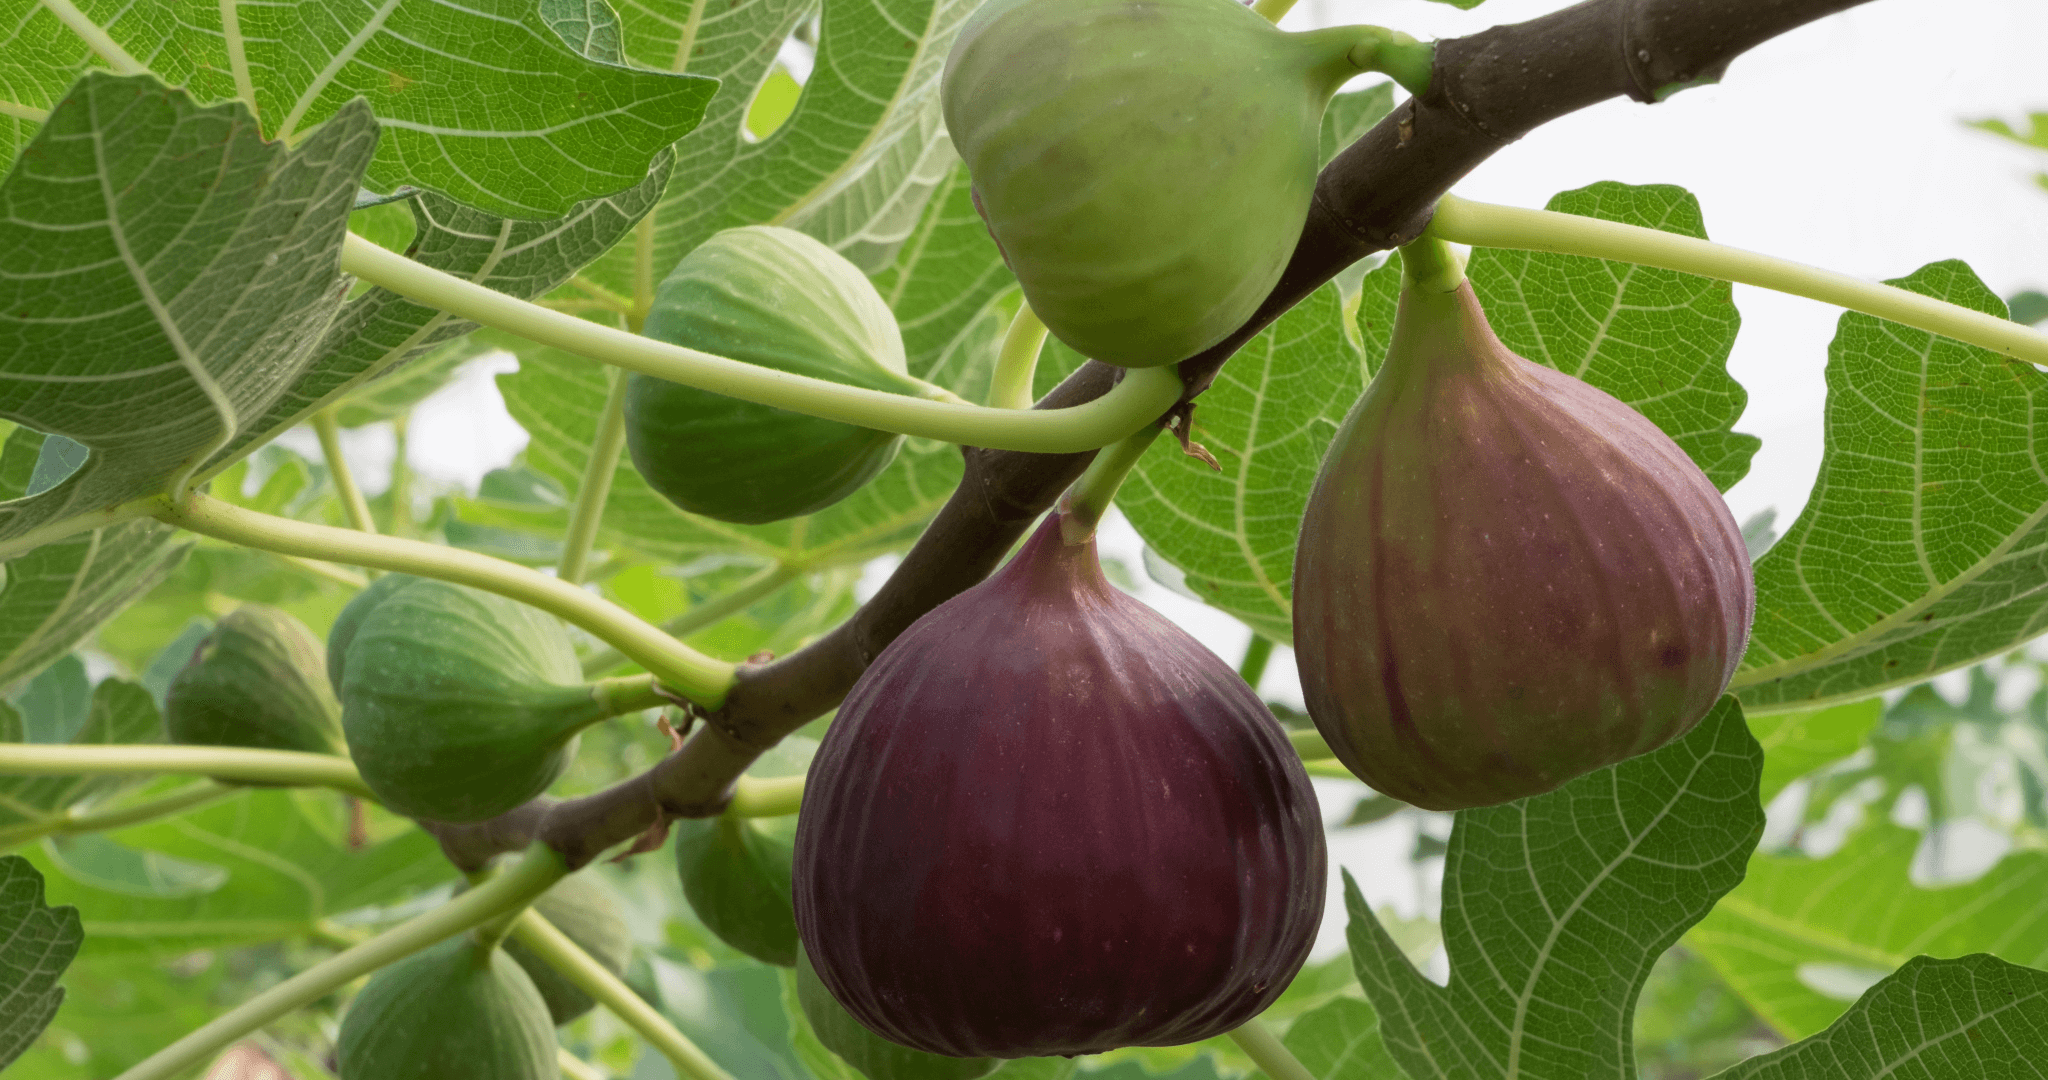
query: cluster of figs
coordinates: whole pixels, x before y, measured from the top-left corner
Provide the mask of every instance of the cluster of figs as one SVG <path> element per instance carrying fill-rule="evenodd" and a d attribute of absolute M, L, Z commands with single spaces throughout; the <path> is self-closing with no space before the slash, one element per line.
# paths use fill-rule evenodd
<path fill-rule="evenodd" d="M 794 835 L 729 817 L 679 823 L 675 852 L 687 899 L 705 925 L 741 954 L 796 970 L 797 995 L 819 1039 L 875 1079 L 970 1080 L 1008 1059 L 1193 1042 L 1242 1026 L 1274 1002 L 1304 962 L 1321 920 L 1327 874 L 1321 815 L 1307 774 L 1273 713 L 1226 662 L 1104 578 L 1092 539 L 1052 513 L 991 578 L 931 610 L 880 652 L 842 703 L 812 763 Z M 1743 539 L 1715 488 L 1671 438 L 1615 397 L 1510 352 L 1492 332 L 1469 282 L 1408 272 L 1386 358 L 1330 445 L 1302 522 L 1294 572 L 1294 641 L 1310 717 L 1341 761 L 1380 792 L 1432 810 L 1468 809 L 1536 795 L 1683 735 L 1725 690 L 1748 635 L 1754 593 Z M 1307 217 L 1324 105 L 1373 59 L 1355 30 L 1284 33 L 1233 0 L 989 0 L 963 26 L 943 74 L 943 111 L 990 232 L 1049 330 L 1083 354 L 1124 368 L 1175 363 L 1243 324 L 1276 281 Z M 174 738 L 348 755 L 385 806 L 424 821 L 480 822 L 534 798 L 561 776 L 583 728 L 662 700 L 648 677 L 588 681 L 555 618 L 465 586 L 387 574 L 355 598 L 321 646 L 290 616 L 253 606 L 223 620 L 170 691 Z M 889 392 L 922 395 L 889 307 L 860 269 L 806 234 L 765 225 L 721 232 L 686 256 L 661 286 L 645 334 L 726 357 Z M 628 448 L 649 484 L 685 511 L 743 525 L 814 513 L 850 495 L 889 464 L 903 439 L 634 375 L 627 394 Z M 591 1002 L 543 964 L 462 936 L 383 970 L 353 1001 L 340 1033 L 343 1080 L 405 1076 L 534 1078 L 556 1075 L 553 1030 Z M 571 879 L 541 909 L 617 971 L 631 948 L 616 915 Z"/>

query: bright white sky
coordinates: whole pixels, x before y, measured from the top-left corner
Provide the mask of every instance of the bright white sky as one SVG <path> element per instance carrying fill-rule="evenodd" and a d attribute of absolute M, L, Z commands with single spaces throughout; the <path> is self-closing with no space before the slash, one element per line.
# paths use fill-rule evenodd
<path fill-rule="evenodd" d="M 2048 156 L 1963 127 L 1962 120 L 2048 109 L 2048 4 L 2037 0 L 1876 0 L 1767 43 L 1736 61 L 1722 85 L 1691 90 L 1655 107 L 1615 100 L 1555 122 L 1493 158 L 1458 187 L 1459 195 L 1496 202 L 1540 207 L 1553 193 L 1601 180 L 1681 184 L 1700 197 L 1712 239 L 1874 279 L 1901 276 L 1932 260 L 1963 258 L 2001 295 L 2048 286 L 2048 194 L 2030 180 Z M 1750 476 L 1728 494 L 1737 519 L 1776 506 L 1781 530 L 1803 503 L 1821 459 L 1826 348 L 1839 312 L 1811 302 L 1738 286 L 1735 298 L 1745 320 L 1730 366 L 1751 396 L 1737 429 L 1764 439 Z M 526 440 L 500 403 L 489 375 L 513 366 L 503 355 L 485 360 L 419 408 L 408 455 L 421 473 L 472 489 L 484 471 L 506 463 Z M 1368 21 L 1429 38 L 1457 36 L 1566 7 L 1564 0 L 1494 0 L 1469 13 L 1422 0 L 1305 0 L 1282 24 L 1290 29 Z M 1332 864 L 1351 865 L 1370 899 L 1410 912 L 1435 908 L 1426 884 L 1406 869 L 1411 826 L 1348 831 L 1332 848 Z M 1248 636 L 1235 620 L 1146 582 L 1140 595 L 1234 662 Z M 348 445 L 368 486 L 379 488 L 392 451 L 388 431 L 357 432 Z M 1276 699 L 1300 701 L 1291 655 L 1284 648 L 1275 656 L 1263 689 Z M 1104 553 L 1138 569 L 1141 543 L 1119 519 L 1103 533 Z M 1341 901 L 1334 888 L 1318 956 L 1341 950 Z M 1342 818 L 1359 789 L 1321 781 L 1326 816 Z"/>

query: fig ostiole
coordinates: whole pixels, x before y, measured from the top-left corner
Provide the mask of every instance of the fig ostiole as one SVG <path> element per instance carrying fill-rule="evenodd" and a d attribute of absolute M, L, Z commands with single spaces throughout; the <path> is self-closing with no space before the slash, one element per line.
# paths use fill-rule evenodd
<path fill-rule="evenodd" d="M 661 704 L 665 699 L 645 676 L 585 683 L 569 636 L 557 617 L 492 593 L 443 581 L 393 576 L 381 579 L 346 607 L 335 628 L 347 633 L 339 664 L 343 728 L 348 748 L 365 783 L 388 808 L 412 818 L 449 822 L 480 821 L 511 809 L 543 792 L 565 769 L 583 729 L 611 717 Z"/>
<path fill-rule="evenodd" d="M 1093 1053 L 1125 1045 L 1179 1045 L 1222 1033 L 1256 1016 L 1282 992 L 1305 959 L 1323 911 L 1325 855 L 1320 815 L 1307 775 L 1272 713 L 1228 665 L 1183 631 L 1105 580 L 1092 541 L 1068 544 L 1054 513 L 997 574 L 930 611 L 881 651 L 842 704 L 809 771 L 795 842 L 794 903 L 800 941 L 822 984 L 855 1019 L 886 1039 L 932 1054 L 1000 1058 Z"/>
<path fill-rule="evenodd" d="M 349 1004 L 336 1039 L 340 1080 L 555 1080 L 560 1074 L 554 1025 L 539 990 L 521 966 L 500 949 L 483 946 L 466 932 L 379 970 Z"/>
<path fill-rule="evenodd" d="M 321 640 L 298 619 L 285 611 L 259 604 L 245 604 L 220 620 L 167 688 L 164 710 L 166 726 L 171 742 L 346 755 L 340 706 L 329 686 Z"/>
<path fill-rule="evenodd" d="M 1341 83 L 1367 70 L 1385 70 L 1401 49 L 1396 35 L 1368 26 L 1285 33 L 1236 0 L 990 0 L 965 21 L 945 64 L 941 93 L 947 130 L 971 173 L 974 199 L 1034 311 L 1056 337 L 1086 356 L 1124 367 L 1148 367 L 1181 361 L 1216 343 L 1246 322 L 1277 281 L 1305 222 L 1318 169 L 1322 113 Z"/>
<path fill-rule="evenodd" d="M 832 249 L 803 233 L 775 226 L 751 226 L 719 232 L 683 258 L 661 284 L 641 333 L 648 337 L 781 371 L 887 392 L 930 398 L 939 392 L 908 374 L 901 334 L 891 310 L 864 273 Z M 635 466 L 652 488 L 684 511 L 734 523 L 759 524 L 814 513 L 852 494 L 891 463 L 903 440 L 895 434 L 777 409 L 637 373 L 630 375 L 625 405 L 627 446 Z"/>
<path fill-rule="evenodd" d="M 1376 790 L 1425 808 L 1449 810 L 1490 805 L 1547 792 L 1580 775 L 1664 745 L 1691 729 L 1719 699 L 1740 660 L 1751 624 L 1755 590 L 1741 532 L 1714 485 L 1671 438 L 1630 406 L 1581 380 L 1514 355 L 1493 333 L 1469 281 L 1437 272 L 1428 288 L 1406 273 L 1387 357 L 1328 449 L 1304 515 L 1293 576 L 1295 646 L 1308 712 L 1338 758 Z M 1411 249 L 1408 259 L 1443 268 L 1439 254 Z"/>

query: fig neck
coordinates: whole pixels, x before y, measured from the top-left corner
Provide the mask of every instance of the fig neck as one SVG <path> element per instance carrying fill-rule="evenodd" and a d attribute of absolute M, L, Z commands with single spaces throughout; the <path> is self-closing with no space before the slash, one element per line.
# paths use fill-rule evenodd
<path fill-rule="evenodd" d="M 1116 592 L 1101 569 L 1093 532 L 1079 541 L 1067 541 L 1062 528 L 1065 515 L 1055 511 L 1049 514 L 1008 564 L 1003 567 L 992 581 L 1017 589 L 1034 598 L 1086 595 L 1108 598 Z"/>
<path fill-rule="evenodd" d="M 1469 280 L 1461 282 L 1450 292 L 1436 292 L 1404 279 L 1387 356 L 1375 381 L 1397 386 L 1408 381 L 1452 375 L 1486 376 L 1511 374 L 1512 355 L 1492 331 Z"/>

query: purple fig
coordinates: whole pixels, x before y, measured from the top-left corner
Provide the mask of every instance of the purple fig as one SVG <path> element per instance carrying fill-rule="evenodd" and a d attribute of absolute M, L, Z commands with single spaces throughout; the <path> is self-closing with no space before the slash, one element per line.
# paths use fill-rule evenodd
<path fill-rule="evenodd" d="M 1429 809 L 1448 810 L 1490 805 L 1547 792 L 1580 775 L 1660 747 L 1689 731 L 1721 696 L 1741 656 L 1752 620 L 1754 589 L 1742 535 L 1716 489 L 1679 446 L 1629 405 L 1575 378 L 1514 355 L 1493 334 L 1469 282 L 1446 292 L 1404 281 L 1387 359 L 1328 449 L 1304 516 L 1293 577 L 1295 648 L 1309 713 L 1341 761 L 1378 791 Z"/>
<path fill-rule="evenodd" d="M 879 654 L 842 705 L 810 770 L 795 842 L 794 901 L 801 942 L 823 985 L 859 1022 L 892 1041 L 936 1054 L 1006 1058 L 1093 1053 L 1127 1045 L 1180 1045 L 1222 1033 L 1251 1019 L 1274 1001 L 1304 962 L 1322 915 L 1325 857 L 1319 810 L 1306 773 L 1273 715 L 1228 665 L 1162 616 L 1108 584 L 1090 541 L 1068 545 L 1054 514 L 997 575 L 930 611 Z"/>

